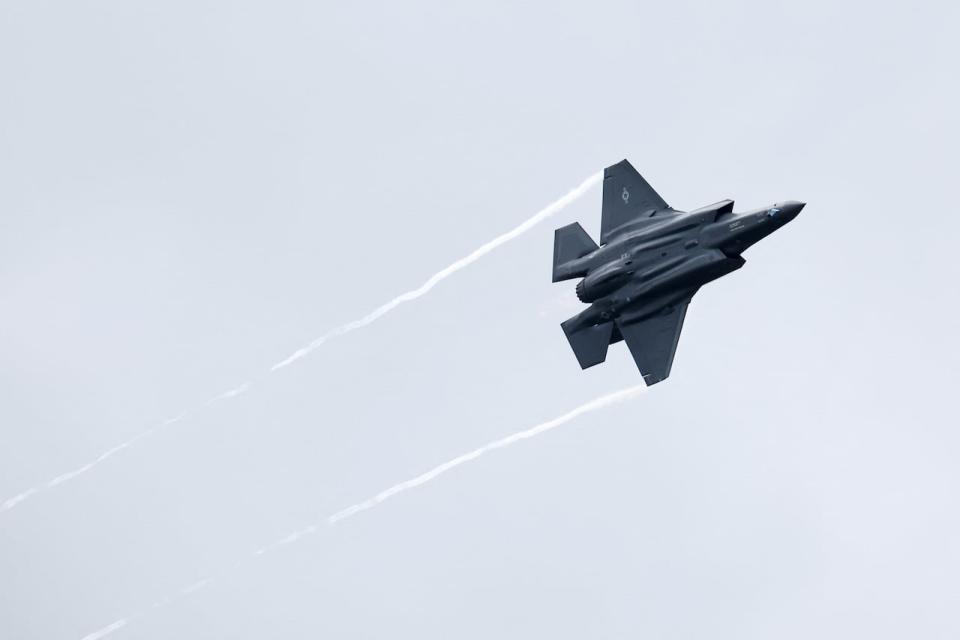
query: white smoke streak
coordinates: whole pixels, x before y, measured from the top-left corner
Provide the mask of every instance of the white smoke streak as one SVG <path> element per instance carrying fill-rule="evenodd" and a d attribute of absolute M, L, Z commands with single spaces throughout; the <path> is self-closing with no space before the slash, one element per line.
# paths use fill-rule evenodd
<path fill-rule="evenodd" d="M 30 497 L 39 490 L 36 488 L 32 488 L 23 492 L 4 501 L 0 507 L 0 512 L 11 509 L 17 505 Z"/>
<path fill-rule="evenodd" d="M 36 486 L 4 501 L 0 506 L 0 513 L 10 510 L 29 498 L 45 489 L 50 489 L 69 481 L 87 472 L 121 451 L 150 436 L 162 428 L 181 421 L 192 412 L 185 411 L 176 416 L 168 418 L 125 441 L 101 453 L 95 458 L 77 468 L 59 475 L 41 485 Z M 207 406 L 220 400 L 238 395 L 250 386 L 250 382 L 213 397 L 201 406 Z"/>
<path fill-rule="evenodd" d="M 388 488 L 366 500 L 346 508 L 328 517 L 326 522 L 332 525 L 345 519 L 372 508 L 404 491 L 418 487 L 457 467 L 474 460 L 491 451 L 509 446 L 519 441 L 534 437 L 564 424 L 581 415 L 631 399 L 646 390 L 646 385 L 639 385 L 599 397 L 572 410 L 558 417 L 525 430 L 489 443 L 437 466 L 422 474 Z"/>
<path fill-rule="evenodd" d="M 232 389 L 226 391 L 212 398 L 205 403 L 205 406 L 227 399 L 236 397 L 247 391 L 252 386 L 253 382 L 246 382 Z"/>
<path fill-rule="evenodd" d="M 638 385 L 598 397 L 581 405 L 562 415 L 524 430 L 491 442 L 439 465 L 420 475 L 392 486 L 368 499 L 330 515 L 322 521 L 295 531 L 253 552 L 247 559 L 235 563 L 235 569 L 250 560 L 271 552 L 278 548 L 294 543 L 307 536 L 318 533 L 323 525 L 332 526 L 350 517 L 373 508 L 388 499 L 410 489 L 424 485 L 450 470 L 474 460 L 491 451 L 504 448 L 523 440 L 531 438 L 556 428 L 582 415 L 629 400 L 646 391 L 646 385 Z M 180 598 L 188 596 L 213 582 L 214 577 L 205 577 L 179 590 L 174 596 L 167 596 L 157 601 L 150 607 L 154 610 L 167 606 Z M 120 620 L 83 638 L 82 640 L 98 640 L 125 625 L 133 616 Z"/>
<path fill-rule="evenodd" d="M 70 480 L 84 473 L 115 454 L 131 445 L 136 441 L 152 432 L 144 432 L 132 439 L 118 445 L 108 450 L 101 454 L 94 460 L 72 471 L 63 474 L 51 480 L 47 483 L 47 487 L 53 487 Z"/>
<path fill-rule="evenodd" d="M 433 275 L 419 287 L 401 294 L 363 317 L 340 326 L 317 338 L 307 345 L 297 350 L 288 357 L 272 366 L 270 371 L 275 371 L 289 365 L 312 352 L 326 342 L 372 323 L 402 304 L 422 297 L 443 280 L 473 263 L 500 246 L 518 237 L 542 221 L 556 213 L 580 197 L 602 180 L 602 173 L 596 173 L 585 180 L 577 187 L 541 210 L 518 226 L 481 246 L 466 256 L 456 261 Z"/>
<path fill-rule="evenodd" d="M 83 637 L 82 640 L 99 640 L 113 633 L 126 625 L 128 621 L 127 619 L 120 619 L 102 628 Z"/>
<path fill-rule="evenodd" d="M 573 202 L 602 180 L 602 173 L 596 173 L 587 178 L 577 187 L 547 206 L 513 229 L 495 238 L 433 275 L 421 286 L 398 296 L 363 317 L 340 326 L 317 338 L 270 368 L 271 373 L 287 366 L 307 355 L 329 340 L 346 334 L 370 324 L 402 304 L 422 297 L 443 280 L 473 263 L 500 246 L 515 239 Z M 26 490 L 0 503 L 0 513 L 10 510 L 44 489 L 49 489 L 80 476 L 120 451 L 149 436 L 164 427 L 177 422 L 198 410 L 186 411 L 146 430 L 126 441 L 104 452 L 93 460 L 71 471 L 62 474 L 44 484 Z M 212 397 L 198 407 L 205 408 L 220 401 L 237 397 L 252 387 L 252 381 L 241 385 Z"/>
<path fill-rule="evenodd" d="M 209 584 L 212 580 L 212 578 L 207 578 L 205 577 L 184 588 L 180 590 L 181 595 L 188 595 L 193 593 L 201 589 Z"/>

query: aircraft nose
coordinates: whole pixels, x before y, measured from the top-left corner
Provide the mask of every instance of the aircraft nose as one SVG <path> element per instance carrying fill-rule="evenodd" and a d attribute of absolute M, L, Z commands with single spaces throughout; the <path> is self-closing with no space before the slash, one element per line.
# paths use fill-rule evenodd
<path fill-rule="evenodd" d="M 805 207 L 806 203 L 798 201 L 788 201 L 784 204 L 788 210 L 795 215 L 797 214 Z"/>
<path fill-rule="evenodd" d="M 806 202 L 794 201 L 785 201 L 776 205 L 782 213 L 784 221 L 788 221 L 794 219 L 805 206 Z"/>

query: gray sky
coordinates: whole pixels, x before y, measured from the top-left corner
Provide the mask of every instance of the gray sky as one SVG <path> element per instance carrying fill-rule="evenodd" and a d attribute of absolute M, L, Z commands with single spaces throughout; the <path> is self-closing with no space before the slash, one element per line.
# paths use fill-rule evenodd
<path fill-rule="evenodd" d="M 886 6 L 864 2 L 438 3 L 174 2 L 10 2 L 0 7 L 0 473 L 0 500 L 41 484 L 236 384 L 256 380 L 248 393 L 191 414 L 82 475 L 0 514 L 0 637 L 77 639 L 211 574 L 218 579 L 190 596 L 131 620 L 114 638 L 704 638 L 953 638 L 960 634 L 960 506 L 955 400 L 958 365 L 956 219 L 958 9 L 946 1 Z M 605 364 L 582 373 L 557 324 L 578 310 L 571 283 L 549 283 L 552 229 L 576 219 L 597 237 L 601 194 L 596 188 L 555 217 L 439 284 L 428 295 L 264 378 L 271 365 L 325 332 L 361 316 L 525 219 L 597 171 L 626 156 L 675 208 L 689 209 L 730 196 L 742 210 L 789 198 L 810 203 L 795 222 L 748 251 L 746 268 L 703 289 L 690 307 L 671 378 L 648 393 L 487 456 L 347 521 L 233 569 L 262 546 L 489 441 L 554 418 L 600 395 L 641 382 L 625 347 L 615 346 Z"/>

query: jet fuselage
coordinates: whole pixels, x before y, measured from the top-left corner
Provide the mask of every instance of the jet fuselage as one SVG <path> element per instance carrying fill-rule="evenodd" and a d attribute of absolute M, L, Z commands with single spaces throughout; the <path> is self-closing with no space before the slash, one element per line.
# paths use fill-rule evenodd
<path fill-rule="evenodd" d="M 744 250 L 796 217 L 805 204 L 793 200 L 737 214 L 733 212 L 733 200 L 725 200 L 687 213 L 673 209 L 626 160 L 605 168 L 599 246 L 577 222 L 555 230 L 552 281 L 580 279 L 575 288 L 578 298 L 591 306 L 560 324 L 581 367 L 585 369 L 605 361 L 609 345 L 624 340 L 647 384 L 655 384 L 669 376 L 688 305 L 701 286 L 741 267 L 745 262 L 741 255 Z"/>
<path fill-rule="evenodd" d="M 725 212 L 727 201 L 688 213 L 675 212 L 635 223 L 618 232 L 609 242 L 595 251 L 566 265 L 570 271 L 586 273 L 576 287 L 577 298 L 592 306 L 579 315 L 577 325 L 584 326 L 621 318 L 628 322 L 636 322 L 652 315 L 707 283 L 740 268 L 745 262 L 740 254 L 750 246 L 796 217 L 804 205 L 793 200 L 742 213 Z"/>

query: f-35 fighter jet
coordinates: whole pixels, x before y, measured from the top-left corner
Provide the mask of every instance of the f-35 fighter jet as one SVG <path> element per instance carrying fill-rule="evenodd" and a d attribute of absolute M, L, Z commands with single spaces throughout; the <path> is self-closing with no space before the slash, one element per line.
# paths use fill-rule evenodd
<path fill-rule="evenodd" d="M 577 222 L 554 231 L 553 282 L 582 278 L 576 286 L 577 297 L 591 307 L 561 324 L 582 369 L 604 362 L 609 344 L 624 340 L 648 386 L 668 378 L 688 304 L 700 287 L 743 266 L 742 251 L 795 218 L 806 203 L 788 200 L 764 208 L 733 214 L 733 200 L 726 200 L 686 213 L 671 208 L 626 159 L 604 170 L 600 247 Z"/>

